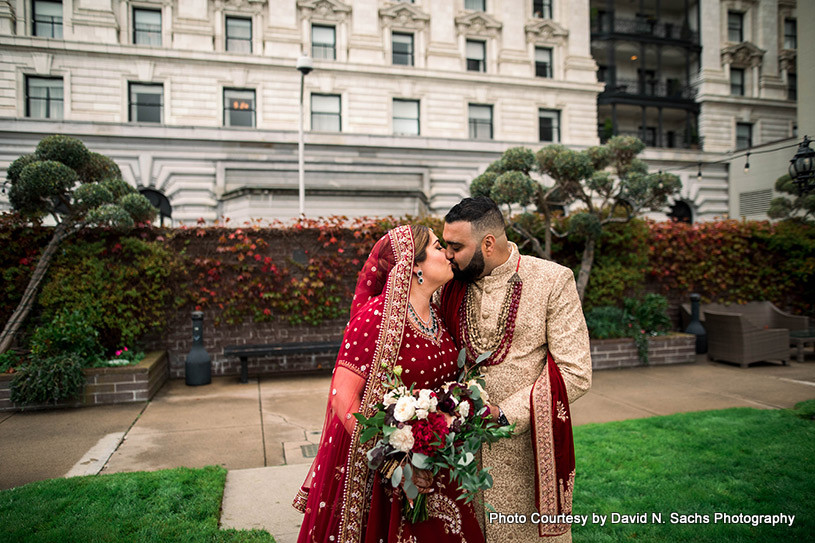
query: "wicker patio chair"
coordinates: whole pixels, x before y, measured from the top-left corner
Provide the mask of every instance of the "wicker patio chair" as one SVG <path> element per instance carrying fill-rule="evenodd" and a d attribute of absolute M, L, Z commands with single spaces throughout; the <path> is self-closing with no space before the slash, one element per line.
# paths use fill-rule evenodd
<path fill-rule="evenodd" d="M 736 304 L 726 305 L 717 303 L 701 304 L 700 311 L 700 319 L 704 324 L 705 320 L 704 313 L 708 311 L 723 313 L 745 315 L 752 323 L 760 328 L 785 328 L 791 331 L 796 330 L 806 330 L 810 326 L 808 317 L 794 315 L 779 309 L 770 301 L 755 301 L 744 304 Z M 681 304 L 680 311 L 682 322 L 682 330 L 686 329 L 690 321 L 691 309 L 691 304 Z"/>
<path fill-rule="evenodd" d="M 790 350 L 789 329 L 764 329 L 757 326 L 748 318 L 739 314 L 705 311 L 705 326 L 708 336 L 708 357 L 713 360 L 737 363 L 742 367 L 746 367 L 752 363 L 762 361 L 774 361 L 779 360 L 786 365 L 790 357 Z"/>

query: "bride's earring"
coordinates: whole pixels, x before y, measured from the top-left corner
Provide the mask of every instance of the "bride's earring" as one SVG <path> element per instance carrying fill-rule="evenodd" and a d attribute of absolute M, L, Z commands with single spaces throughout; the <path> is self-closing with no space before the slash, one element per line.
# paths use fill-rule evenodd
<path fill-rule="evenodd" d="M 423 274 L 422 270 L 418 270 L 416 273 L 418 280 L 418 282 L 420 285 L 424 283 Z"/>

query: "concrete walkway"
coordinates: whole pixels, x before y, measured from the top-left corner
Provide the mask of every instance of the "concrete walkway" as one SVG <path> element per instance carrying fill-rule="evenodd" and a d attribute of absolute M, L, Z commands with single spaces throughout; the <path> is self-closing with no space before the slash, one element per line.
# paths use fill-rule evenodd
<path fill-rule="evenodd" d="M 169 381 L 150 403 L 22 413 L 0 413 L 0 490 L 38 480 L 77 475 L 220 465 L 228 469 L 221 520 L 222 527 L 267 529 L 281 543 L 295 541 L 302 516 L 289 506 L 314 456 L 324 416 L 330 376 L 311 376 L 265 378 L 242 385 L 234 378 L 217 378 L 207 387 L 187 387 L 182 380 Z M 591 391 L 571 407 L 575 425 L 731 407 L 788 408 L 801 401 L 815 398 L 815 361 L 810 354 L 806 362 L 787 366 L 757 365 L 746 369 L 708 362 L 702 355 L 695 364 L 597 371 Z"/>

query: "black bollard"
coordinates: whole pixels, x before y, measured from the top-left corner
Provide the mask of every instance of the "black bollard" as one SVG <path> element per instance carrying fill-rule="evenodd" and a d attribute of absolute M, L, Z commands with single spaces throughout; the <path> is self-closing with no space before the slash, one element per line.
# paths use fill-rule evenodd
<path fill-rule="evenodd" d="M 700 354 L 707 353 L 707 336 L 706 331 L 700 320 L 700 302 L 701 296 L 697 293 L 693 293 L 690 295 L 691 303 L 691 320 L 684 333 L 693 334 L 696 336 L 696 354 Z"/>
<path fill-rule="evenodd" d="M 192 386 L 206 385 L 211 383 L 211 357 L 205 349 L 203 342 L 203 312 L 196 311 L 192 313 L 193 329 L 193 343 L 190 351 L 187 356 L 185 366 L 185 380 L 187 385 Z"/>

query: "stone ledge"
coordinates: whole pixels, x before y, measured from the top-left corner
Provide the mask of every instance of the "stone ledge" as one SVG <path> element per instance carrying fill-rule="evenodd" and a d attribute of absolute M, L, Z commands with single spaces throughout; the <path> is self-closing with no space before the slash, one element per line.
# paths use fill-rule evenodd
<path fill-rule="evenodd" d="M 0 411 L 26 410 L 101 405 L 146 401 L 152 398 L 169 377 L 169 357 L 166 351 L 154 351 L 146 354 L 145 358 L 138 365 L 100 368 L 87 368 L 82 371 L 86 377 L 86 385 L 80 398 L 55 404 L 41 404 L 21 407 L 11 403 L 9 390 L 14 374 L 0 374 Z"/>
<path fill-rule="evenodd" d="M 677 364 L 695 362 L 695 335 L 680 333 L 673 333 L 665 336 L 657 336 L 649 338 L 649 365 Z M 592 367 L 594 370 L 626 367 L 643 366 L 638 357 L 634 340 L 630 338 L 618 338 L 620 339 L 591 340 Z"/>

